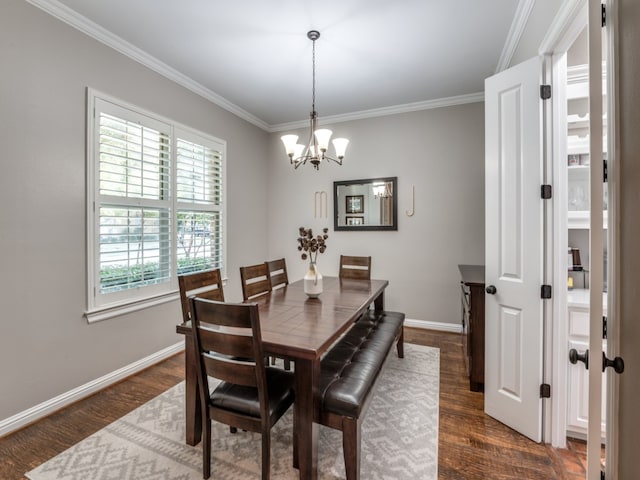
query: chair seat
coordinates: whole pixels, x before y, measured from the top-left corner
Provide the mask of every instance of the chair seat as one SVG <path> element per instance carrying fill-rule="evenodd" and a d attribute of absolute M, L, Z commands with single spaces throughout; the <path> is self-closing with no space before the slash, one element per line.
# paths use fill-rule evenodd
<path fill-rule="evenodd" d="M 231 384 L 227 382 L 221 382 L 214 390 L 211 396 L 211 402 L 214 407 L 253 417 L 260 418 L 260 405 L 257 388 Z M 269 413 L 271 417 L 276 413 L 278 418 L 281 413 L 278 409 L 286 410 L 293 399 L 293 393 L 294 377 L 292 372 L 276 368 L 266 367 L 266 375 L 269 403 Z"/>

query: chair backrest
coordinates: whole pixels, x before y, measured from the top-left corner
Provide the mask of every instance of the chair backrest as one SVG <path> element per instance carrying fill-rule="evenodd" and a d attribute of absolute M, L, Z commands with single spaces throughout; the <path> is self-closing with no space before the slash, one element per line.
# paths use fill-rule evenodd
<path fill-rule="evenodd" d="M 269 277 L 271 285 L 271 289 L 273 289 L 288 285 L 289 282 L 288 277 L 285 258 L 265 262 L 269 273 Z"/>
<path fill-rule="evenodd" d="M 195 295 L 201 298 L 205 298 L 218 301 L 224 301 L 224 294 L 221 273 L 219 269 L 183 275 L 178 276 L 179 289 L 184 323 L 192 318 L 191 307 L 188 298 Z"/>
<path fill-rule="evenodd" d="M 371 276 L 371 256 L 350 256 L 340 255 L 340 262 L 339 277 L 349 279 L 363 279 L 370 280 Z"/>
<path fill-rule="evenodd" d="M 197 297 L 190 297 L 190 303 L 192 314 L 192 329 L 198 361 L 198 381 L 200 386 L 201 400 L 204 404 L 209 404 L 209 393 L 208 377 L 212 377 L 228 383 L 258 388 L 261 416 L 265 420 L 268 411 L 265 364 L 261 336 L 258 305 L 254 303 L 246 303 L 240 304 L 219 302 Z"/>
<path fill-rule="evenodd" d="M 244 302 L 251 299 L 271 292 L 271 285 L 269 272 L 265 263 L 255 265 L 240 267 L 240 271 L 243 295 Z"/>

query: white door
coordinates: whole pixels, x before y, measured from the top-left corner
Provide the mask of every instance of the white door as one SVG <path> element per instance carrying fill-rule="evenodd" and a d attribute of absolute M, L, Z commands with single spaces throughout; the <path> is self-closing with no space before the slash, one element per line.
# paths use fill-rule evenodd
<path fill-rule="evenodd" d="M 543 302 L 541 295 L 543 272 L 543 201 L 540 196 L 543 181 L 542 134 L 542 101 L 540 96 L 541 60 L 535 57 L 487 79 L 485 83 L 485 216 L 485 280 L 487 287 L 485 306 L 485 412 L 510 427 L 537 442 L 541 441 L 542 429 L 542 402 L 540 396 L 540 387 L 543 377 Z"/>
<path fill-rule="evenodd" d="M 589 368 L 589 393 L 587 449 L 587 480 L 599 480 L 601 471 L 601 406 L 603 375 L 602 362 L 603 268 L 603 246 L 604 242 L 603 219 L 603 170 L 602 166 L 603 138 L 603 115 L 601 11 L 600 0 L 590 0 L 589 5 L 588 23 L 589 79 L 589 131 L 590 153 L 590 236 L 589 240 L 590 268 L 590 325 L 589 348 L 590 355 Z"/>

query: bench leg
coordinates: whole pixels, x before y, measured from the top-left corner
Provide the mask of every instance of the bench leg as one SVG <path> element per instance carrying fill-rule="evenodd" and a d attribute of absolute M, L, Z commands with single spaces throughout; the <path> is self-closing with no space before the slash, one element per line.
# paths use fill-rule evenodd
<path fill-rule="evenodd" d="M 361 422 L 357 419 L 345 417 L 343 420 L 343 445 L 346 474 L 346 480 L 360 480 L 360 474 L 361 442 Z"/>
<path fill-rule="evenodd" d="M 400 358 L 404 358 L 404 331 L 403 327 L 401 327 L 400 332 L 400 334 L 397 341 L 397 349 L 398 357 Z"/>

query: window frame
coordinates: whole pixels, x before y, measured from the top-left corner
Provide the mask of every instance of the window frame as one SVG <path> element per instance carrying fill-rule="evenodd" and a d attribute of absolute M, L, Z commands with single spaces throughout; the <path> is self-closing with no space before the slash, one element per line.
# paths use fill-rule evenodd
<path fill-rule="evenodd" d="M 86 217 L 87 275 L 87 308 L 85 315 L 89 323 L 103 320 L 179 299 L 177 278 L 178 244 L 177 215 L 186 206 L 198 211 L 219 212 L 222 217 L 220 223 L 222 231 L 219 237 L 221 242 L 220 259 L 222 276 L 226 278 L 227 239 L 226 176 L 226 142 L 220 139 L 91 88 L 87 88 L 87 124 L 86 139 L 87 145 L 86 162 L 87 170 Z M 166 128 L 169 136 L 169 190 L 168 199 L 150 200 L 134 197 L 124 197 L 115 203 L 130 207 L 154 205 L 169 209 L 170 271 L 169 281 L 153 285 L 140 286 L 114 293 L 100 293 L 100 206 L 112 203 L 107 201 L 101 202 L 106 196 L 100 195 L 99 114 L 102 110 L 107 113 L 118 111 L 124 114 L 122 118 L 129 120 L 137 118 L 143 125 L 153 128 Z M 178 139 L 190 142 L 197 142 L 220 153 L 221 177 L 221 192 L 219 205 L 188 204 L 177 199 L 177 151 Z"/>

